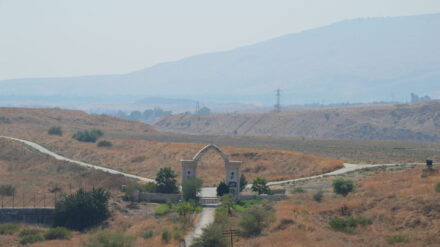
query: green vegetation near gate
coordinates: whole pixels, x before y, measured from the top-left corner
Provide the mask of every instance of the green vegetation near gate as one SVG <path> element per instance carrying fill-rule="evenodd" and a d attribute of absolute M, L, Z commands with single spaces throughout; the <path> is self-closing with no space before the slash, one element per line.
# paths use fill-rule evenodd
<path fill-rule="evenodd" d="M 246 177 L 242 174 L 241 173 L 240 180 L 240 192 L 243 191 L 248 183 Z"/>
<path fill-rule="evenodd" d="M 243 236 L 248 237 L 256 236 L 260 235 L 264 228 L 266 227 L 274 220 L 273 215 L 273 211 L 265 207 L 259 206 L 254 206 L 249 209 L 245 210 L 241 216 L 239 224 L 242 227 L 241 232 Z"/>
<path fill-rule="evenodd" d="M 182 191 L 183 197 L 185 201 L 192 200 L 198 201 L 197 193 L 200 191 L 203 183 L 201 179 L 194 177 L 190 177 L 186 179 L 185 179 L 182 184 Z"/>
<path fill-rule="evenodd" d="M 61 226 L 76 230 L 82 230 L 86 228 L 94 226 L 102 222 L 108 218 L 110 214 L 108 207 L 108 202 L 110 194 L 103 189 L 94 189 L 90 192 L 86 192 L 80 189 L 74 194 L 65 196 L 65 198 L 56 203 L 54 214 L 54 226 Z"/>
<path fill-rule="evenodd" d="M 22 230 L 19 235 L 20 237 L 20 244 L 24 245 L 31 244 L 36 242 L 43 241 L 45 240 L 42 234 L 42 230 L 38 229 L 24 229 L 26 230 Z"/>
<path fill-rule="evenodd" d="M 16 190 L 14 186 L 10 184 L 5 184 L 7 185 L 0 185 L 0 195 L 3 196 L 12 196 L 14 195 Z"/>
<path fill-rule="evenodd" d="M 72 138 L 77 140 L 81 142 L 96 142 L 99 137 L 103 136 L 103 132 L 101 130 L 97 129 L 94 129 L 90 131 L 87 130 L 83 131 L 77 131 L 74 135 L 73 133 Z"/>
<path fill-rule="evenodd" d="M 348 233 L 354 233 L 355 230 L 358 225 L 365 226 L 372 223 L 371 220 L 366 218 L 362 216 L 352 217 L 352 216 L 345 219 L 343 218 L 334 218 L 329 221 L 329 224 L 332 229 L 343 232 Z"/>
<path fill-rule="evenodd" d="M 179 191 L 176 179 L 177 175 L 175 171 L 169 167 L 165 167 L 167 168 L 161 168 L 157 174 L 156 177 L 156 185 L 157 190 L 155 190 L 159 193 L 178 193 Z"/>
<path fill-rule="evenodd" d="M 110 141 L 102 140 L 103 141 L 99 141 L 97 145 L 99 147 L 112 147 L 112 143 Z"/>
<path fill-rule="evenodd" d="M 408 243 L 409 241 L 409 237 L 405 235 L 393 235 L 391 236 L 390 236 L 385 239 L 388 244 L 392 244 L 393 245 L 397 243 Z"/>
<path fill-rule="evenodd" d="M 44 237 L 46 240 L 63 239 L 67 239 L 67 240 L 71 238 L 72 234 L 69 230 L 63 227 L 54 227 L 56 228 L 51 228 L 46 232 L 44 233 Z"/>
<path fill-rule="evenodd" d="M 272 192 L 267 184 L 267 180 L 264 178 L 260 177 L 256 177 L 253 181 L 252 187 L 252 191 L 256 192 L 260 195 L 261 194 L 269 194 Z"/>
<path fill-rule="evenodd" d="M 117 233 L 109 232 L 99 231 L 89 236 L 88 240 L 85 245 L 87 247 L 130 247 L 132 246 L 134 241 L 135 241 L 135 237 L 133 236 L 122 233 Z"/>
<path fill-rule="evenodd" d="M 61 127 L 57 126 L 51 126 L 53 127 L 49 128 L 48 133 L 50 135 L 55 135 L 62 136 L 63 132 L 62 133 Z"/>
<path fill-rule="evenodd" d="M 340 194 L 344 196 L 347 196 L 348 193 L 353 191 L 355 187 L 354 182 L 351 180 L 347 180 L 342 178 L 338 178 L 338 179 L 333 180 L 333 189 L 335 193 Z"/>
<path fill-rule="evenodd" d="M 195 239 L 193 245 L 192 243 L 191 247 L 209 247 L 213 246 L 218 247 L 227 247 L 228 245 L 228 241 L 223 235 L 223 231 L 225 230 L 223 226 L 215 224 L 216 223 L 212 223 L 202 230 L 204 231 L 203 232 L 201 236 Z"/>
<path fill-rule="evenodd" d="M 221 181 L 217 187 L 216 192 L 218 196 L 222 196 L 229 193 L 229 186 L 223 181 Z"/>
<path fill-rule="evenodd" d="M 3 224 L 0 224 L 0 235 L 11 235 L 19 231 L 19 226 L 17 224 L 13 223 L 7 223 Z"/>

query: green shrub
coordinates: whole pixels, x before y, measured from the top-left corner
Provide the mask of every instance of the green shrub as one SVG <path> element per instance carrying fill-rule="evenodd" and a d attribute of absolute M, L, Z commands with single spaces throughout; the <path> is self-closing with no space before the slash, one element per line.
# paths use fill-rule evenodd
<path fill-rule="evenodd" d="M 260 195 L 261 194 L 270 194 L 271 192 L 270 188 L 267 185 L 267 180 L 264 178 L 260 177 L 256 177 L 253 181 L 252 187 L 252 191 L 256 192 Z"/>
<path fill-rule="evenodd" d="M 202 186 L 202 180 L 196 177 L 189 177 L 182 182 L 182 189 L 183 199 L 186 201 L 190 200 L 194 200 L 197 201 L 198 199 L 197 194 L 200 190 Z"/>
<path fill-rule="evenodd" d="M 269 225 L 273 220 L 273 211 L 263 207 L 255 206 L 251 208 L 244 211 L 241 217 L 239 224 L 242 229 L 242 233 L 245 237 L 249 237 L 256 236 L 260 235 L 263 229 Z"/>
<path fill-rule="evenodd" d="M 428 176 L 428 174 L 426 173 L 422 173 L 421 178 L 427 178 Z"/>
<path fill-rule="evenodd" d="M 391 235 L 393 236 L 386 237 L 386 242 L 389 244 L 395 245 L 393 244 L 397 243 L 408 243 L 409 241 L 409 237 L 405 235 Z"/>
<path fill-rule="evenodd" d="M 143 192 L 154 193 L 158 190 L 157 189 L 156 183 L 152 182 L 149 182 L 143 185 L 141 191 Z"/>
<path fill-rule="evenodd" d="M 371 220 L 368 219 L 362 216 L 358 216 L 356 217 L 350 217 L 345 219 L 343 218 L 334 218 L 329 221 L 329 224 L 332 229 L 343 232 L 348 233 L 353 233 L 356 228 L 358 225 L 365 226 L 369 224 L 371 224 Z"/>
<path fill-rule="evenodd" d="M 177 175 L 175 171 L 169 167 L 164 167 L 166 168 L 160 168 L 160 169 L 156 176 L 156 180 L 157 192 L 160 193 L 178 193 L 179 189 L 177 185 L 177 181 L 176 179 Z"/>
<path fill-rule="evenodd" d="M 50 135 L 57 135 L 62 136 L 63 133 L 62 132 L 61 127 L 57 126 L 52 126 L 54 127 L 49 128 L 48 133 Z"/>
<path fill-rule="evenodd" d="M 335 193 L 340 194 L 344 196 L 346 196 L 348 193 L 353 191 L 355 186 L 353 181 L 351 180 L 346 180 L 342 178 L 338 178 L 338 179 L 333 180 L 333 188 Z"/>
<path fill-rule="evenodd" d="M 51 228 L 44 234 L 44 238 L 47 240 L 62 239 L 70 239 L 72 234 L 69 230 L 63 227 L 54 227 L 56 228 Z"/>
<path fill-rule="evenodd" d="M 218 247 L 227 247 L 228 245 L 228 240 L 223 235 L 223 230 L 224 230 L 222 226 L 217 224 L 212 223 L 205 228 L 204 227 L 202 234 L 198 238 L 194 239 L 194 243 L 190 246 L 195 247 L 209 247 L 213 246 Z"/>
<path fill-rule="evenodd" d="M 173 239 L 178 240 L 180 240 L 184 238 L 184 234 L 183 234 L 182 230 L 180 230 L 176 229 L 173 234 Z"/>
<path fill-rule="evenodd" d="M 0 195 L 5 196 L 10 196 L 14 195 L 16 190 L 14 186 L 9 184 L 5 184 L 7 185 L 0 185 Z"/>
<path fill-rule="evenodd" d="M 436 192 L 440 192 L 440 182 L 437 182 L 434 187 Z"/>
<path fill-rule="evenodd" d="M 103 132 L 100 130 L 94 129 L 90 131 L 90 132 L 86 130 L 84 131 L 77 131 L 74 135 L 73 133 L 72 138 L 82 142 L 96 142 L 97 139 L 103 135 Z"/>
<path fill-rule="evenodd" d="M 127 201 L 138 201 L 138 192 L 142 190 L 142 185 L 138 183 L 135 182 L 135 183 L 128 184 L 125 188 L 125 195 L 123 199 Z"/>
<path fill-rule="evenodd" d="M 228 194 L 229 192 L 229 186 L 223 181 L 221 181 L 217 187 L 216 191 L 218 196 L 223 196 L 224 194 Z"/>
<path fill-rule="evenodd" d="M 248 183 L 246 177 L 242 174 L 241 173 L 240 180 L 240 192 L 243 191 Z"/>
<path fill-rule="evenodd" d="M 33 243 L 40 241 L 44 241 L 44 238 L 41 233 L 43 232 L 39 229 L 32 228 L 34 229 L 25 229 L 21 231 L 19 235 L 20 237 L 20 244 L 25 245 Z"/>
<path fill-rule="evenodd" d="M 324 191 L 320 190 L 318 191 L 313 195 L 313 199 L 318 202 L 321 202 L 323 197 L 323 192 Z"/>
<path fill-rule="evenodd" d="M 153 231 L 151 230 L 144 232 L 142 236 L 144 239 L 148 239 L 153 237 Z"/>
<path fill-rule="evenodd" d="M 168 229 L 164 229 L 161 234 L 161 237 L 162 241 L 166 242 L 167 244 L 170 241 L 172 236 L 171 237 L 171 233 Z"/>
<path fill-rule="evenodd" d="M 163 216 L 171 212 L 172 211 L 170 207 L 166 204 L 162 204 L 158 206 L 155 210 L 154 214 L 158 217 Z"/>
<path fill-rule="evenodd" d="M 67 195 L 65 198 L 57 202 L 55 206 L 54 217 L 54 226 L 62 226 L 76 230 L 82 230 L 89 227 L 94 226 L 106 220 L 109 216 L 108 202 L 110 194 L 103 189 L 94 189 L 90 192 L 86 192 L 80 189 L 75 193 L 71 195 Z"/>
<path fill-rule="evenodd" d="M 19 243 L 23 245 L 31 244 L 36 242 L 43 241 L 45 240 L 43 236 L 41 234 L 37 234 L 35 235 L 28 235 L 21 237 Z"/>
<path fill-rule="evenodd" d="M 103 141 L 99 141 L 97 145 L 99 147 L 112 147 L 112 143 L 110 141 L 102 140 Z"/>
<path fill-rule="evenodd" d="M 135 237 L 130 235 L 127 235 L 123 233 L 119 233 L 107 232 L 99 231 L 89 237 L 87 243 L 84 245 L 87 247 L 130 247 L 132 246 L 135 239 Z"/>
<path fill-rule="evenodd" d="M 296 187 L 290 191 L 292 192 L 290 193 L 305 193 L 306 191 L 301 187 Z"/>
<path fill-rule="evenodd" d="M 18 231 L 19 230 L 19 226 L 17 224 L 11 223 L 7 223 L 5 224 L 0 224 L 0 235 L 11 235 Z"/>

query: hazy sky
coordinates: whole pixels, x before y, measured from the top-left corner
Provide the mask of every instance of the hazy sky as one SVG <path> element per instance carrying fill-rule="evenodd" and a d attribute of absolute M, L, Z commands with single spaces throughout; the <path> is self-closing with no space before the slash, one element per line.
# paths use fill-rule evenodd
<path fill-rule="evenodd" d="M 208 0 L 178 0 L 174 1 L 162 0 L 153 1 L 144 0 L 0 0 L 0 80 L 25 77 L 47 77 L 80 75 L 125 73 L 148 67 L 157 63 L 176 60 L 196 54 L 230 49 L 254 43 L 282 35 L 316 27 L 342 20 L 363 17 L 378 17 L 410 15 L 440 12 L 440 0 L 434 0 L 233 0 L 212 1 Z"/>

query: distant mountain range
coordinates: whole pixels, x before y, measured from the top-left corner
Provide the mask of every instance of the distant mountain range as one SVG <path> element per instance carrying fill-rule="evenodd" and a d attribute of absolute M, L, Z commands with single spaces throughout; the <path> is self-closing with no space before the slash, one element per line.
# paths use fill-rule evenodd
<path fill-rule="evenodd" d="M 177 61 L 160 64 L 143 70 L 121 75 L 102 75 L 64 78 L 31 78 L 0 81 L 1 90 L 0 95 L 63 95 L 94 96 L 139 95 L 201 100 L 206 101 L 272 104 L 274 100 L 274 89 L 282 88 L 282 104 L 322 102 L 365 102 L 379 100 L 390 100 L 394 96 L 396 100 L 401 100 L 412 92 L 436 97 L 440 96 L 440 14 L 403 17 L 357 19 L 344 21 L 318 28 L 288 35 L 229 51 L 198 55 Z"/>

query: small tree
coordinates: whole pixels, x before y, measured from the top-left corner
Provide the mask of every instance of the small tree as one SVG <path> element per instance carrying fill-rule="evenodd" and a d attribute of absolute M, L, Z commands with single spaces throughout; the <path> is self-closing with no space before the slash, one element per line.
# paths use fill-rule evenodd
<path fill-rule="evenodd" d="M 198 201 L 197 194 L 200 190 L 202 186 L 202 180 L 198 179 L 200 178 L 192 177 L 188 177 L 190 178 L 185 179 L 182 184 L 182 191 L 184 200 L 188 201 L 188 200 L 192 199 Z"/>
<path fill-rule="evenodd" d="M 176 179 L 177 175 L 174 170 L 168 167 L 164 168 L 161 168 L 157 174 L 156 177 L 157 188 L 157 192 L 162 193 L 176 193 L 178 192 L 178 188 Z"/>
<path fill-rule="evenodd" d="M 99 141 L 97 145 L 99 147 L 112 147 L 112 143 L 110 141 L 102 140 L 103 141 Z"/>
<path fill-rule="evenodd" d="M 245 211 L 240 220 L 239 224 L 242 228 L 242 232 L 245 237 L 257 236 L 261 234 L 262 230 L 270 224 L 273 220 L 273 211 L 267 209 L 260 206 L 255 206 Z"/>
<path fill-rule="evenodd" d="M 229 193 L 229 186 L 223 181 L 221 181 L 218 186 L 216 190 L 218 196 L 223 196 L 225 194 Z"/>
<path fill-rule="evenodd" d="M 62 226 L 76 230 L 81 230 L 98 224 L 107 219 L 110 215 L 108 207 L 108 202 L 110 194 L 103 189 L 94 189 L 90 192 L 86 192 L 81 189 L 74 194 L 66 196 L 63 200 L 57 202 L 55 206 L 54 217 L 54 226 Z"/>
<path fill-rule="evenodd" d="M 228 243 L 227 239 L 223 236 L 223 228 L 222 226 L 217 224 L 212 223 L 205 228 L 204 228 L 202 233 L 200 237 L 194 239 L 194 243 L 190 246 L 195 247 L 227 247 Z"/>
<path fill-rule="evenodd" d="M 240 180 L 240 192 L 243 191 L 248 183 L 245 176 L 242 174 L 241 173 Z"/>
<path fill-rule="evenodd" d="M 62 136 L 62 132 L 61 127 L 57 126 L 51 126 L 53 127 L 49 128 L 48 133 L 50 135 L 57 135 Z"/>
<path fill-rule="evenodd" d="M 14 186 L 10 184 L 5 184 L 7 185 L 0 185 L 0 195 L 5 196 L 12 196 L 14 195 L 16 190 Z"/>
<path fill-rule="evenodd" d="M 348 193 L 353 191 L 355 186 L 353 181 L 351 180 L 346 180 L 342 178 L 338 178 L 338 179 L 333 180 L 333 189 L 335 193 L 343 195 L 345 197 Z"/>
<path fill-rule="evenodd" d="M 253 180 L 252 191 L 256 192 L 260 195 L 261 194 L 270 194 L 270 189 L 267 185 L 267 180 L 264 178 L 258 177 Z"/>

